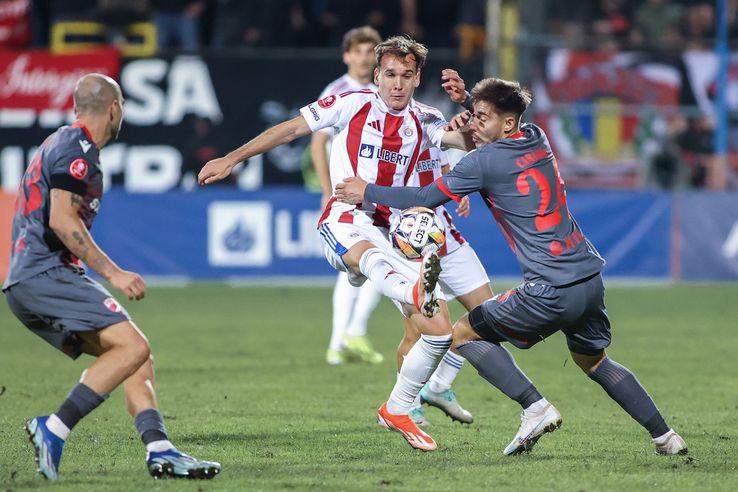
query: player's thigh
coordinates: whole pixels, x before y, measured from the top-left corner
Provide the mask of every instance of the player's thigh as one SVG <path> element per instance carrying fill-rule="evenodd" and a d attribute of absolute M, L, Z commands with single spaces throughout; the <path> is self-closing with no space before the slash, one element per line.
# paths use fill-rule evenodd
<path fill-rule="evenodd" d="M 369 226 L 360 226 L 349 223 L 324 223 L 318 228 L 325 257 L 336 270 L 348 273 L 349 282 L 356 287 L 363 285 L 366 279 L 359 270 L 359 260 L 366 250 L 379 245 L 383 242 L 388 242 L 377 227 Z"/>
<path fill-rule="evenodd" d="M 82 340 L 82 348 L 84 352 L 90 355 L 98 356 L 114 348 L 126 348 L 136 351 L 144 352 L 149 350 L 149 344 L 148 340 L 141 330 L 131 320 L 126 320 L 109 326 L 100 330 L 78 333 L 79 338 Z"/>
<path fill-rule="evenodd" d="M 447 299 L 456 298 L 469 310 L 484 301 L 492 297 L 492 291 L 489 285 L 489 278 L 484 268 L 473 249 L 466 243 L 441 258 L 441 271 L 439 282 Z"/>
<path fill-rule="evenodd" d="M 80 333 L 95 332 L 115 324 L 130 320 L 129 315 L 104 287 L 79 271 L 68 267 L 56 267 L 17 284 L 7 290 L 7 299 L 12 311 L 25 326 L 56 348 L 72 358 L 77 358 L 83 351 Z"/>
<path fill-rule="evenodd" d="M 583 306 L 583 314 L 575 321 L 562 329 L 567 339 L 567 345 L 571 352 L 587 356 L 599 356 L 611 344 L 611 327 L 604 301 L 604 288 L 601 276 L 597 275 L 591 279 L 566 289 L 565 295 L 567 299 L 567 303 L 573 305 L 578 304 Z"/>
<path fill-rule="evenodd" d="M 527 349 L 559 330 L 562 322 L 561 316 L 563 312 L 561 300 L 556 288 L 549 286 L 531 283 L 527 283 L 493 297 L 472 310 L 469 314 L 469 321 L 471 326 L 483 339 L 495 342 L 507 341 L 522 349 Z"/>

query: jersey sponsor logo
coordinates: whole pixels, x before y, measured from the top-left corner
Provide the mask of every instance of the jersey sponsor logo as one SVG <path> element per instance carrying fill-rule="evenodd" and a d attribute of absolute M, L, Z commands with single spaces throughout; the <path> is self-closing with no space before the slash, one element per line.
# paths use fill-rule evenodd
<path fill-rule="evenodd" d="M 121 308 L 120 306 L 114 298 L 111 297 L 107 297 L 103 302 L 103 303 L 108 310 L 116 313 L 121 312 Z"/>
<path fill-rule="evenodd" d="M 320 118 L 318 114 L 317 111 L 313 105 L 314 104 L 309 104 L 308 107 L 316 122 L 320 120 Z"/>
<path fill-rule="evenodd" d="M 441 159 L 424 159 L 426 160 L 421 160 L 416 164 L 415 171 L 419 172 L 433 170 L 441 168 Z"/>
<path fill-rule="evenodd" d="M 334 104 L 336 100 L 336 96 L 335 95 L 331 95 L 317 101 L 320 107 L 325 109 L 328 108 Z"/>
<path fill-rule="evenodd" d="M 87 175 L 88 167 L 87 162 L 83 159 L 75 159 L 70 165 L 69 171 L 72 176 L 78 180 L 82 180 Z"/>
<path fill-rule="evenodd" d="M 92 146 L 91 143 L 86 140 L 79 140 L 79 143 L 84 153 L 87 153 L 91 147 Z"/>
<path fill-rule="evenodd" d="M 388 149 L 386 149 L 372 145 L 362 143 L 360 147 L 359 154 L 360 157 L 371 159 L 372 158 L 398 165 L 405 166 L 409 163 L 410 157 Z"/>

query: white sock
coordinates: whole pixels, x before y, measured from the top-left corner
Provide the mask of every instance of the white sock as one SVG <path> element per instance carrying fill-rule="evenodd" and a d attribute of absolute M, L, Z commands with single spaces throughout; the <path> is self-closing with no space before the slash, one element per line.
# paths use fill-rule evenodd
<path fill-rule="evenodd" d="M 527 412 L 538 412 L 544 409 L 549 403 L 546 399 L 547 398 L 541 398 L 541 399 L 531 404 L 531 405 L 524 409 Z"/>
<path fill-rule="evenodd" d="M 345 272 L 340 272 L 337 277 L 332 299 L 333 311 L 332 332 L 328 348 L 339 351 L 343 348 L 342 342 L 345 330 L 349 323 L 360 288 L 354 287 L 349 283 L 348 276 Z"/>
<path fill-rule="evenodd" d="M 367 250 L 362 254 L 359 263 L 359 268 L 362 274 L 372 281 L 376 289 L 386 296 L 399 302 L 412 305 L 413 301 L 412 291 L 414 284 L 402 275 L 394 270 L 391 265 L 387 260 L 386 253 L 375 247 Z"/>
<path fill-rule="evenodd" d="M 148 452 L 162 452 L 170 449 L 174 447 L 172 443 L 168 440 L 159 440 L 157 441 L 153 441 L 145 445 Z"/>
<path fill-rule="evenodd" d="M 378 292 L 371 281 L 367 281 L 363 286 L 358 289 L 358 295 L 355 301 L 353 309 L 353 315 L 345 331 L 346 336 L 365 336 L 367 331 L 367 325 L 369 317 L 377 305 L 381 298 L 381 293 Z"/>
<path fill-rule="evenodd" d="M 422 335 L 405 357 L 400 371 L 400 375 L 390 395 L 387 405 L 388 413 L 397 414 L 408 414 L 420 390 L 437 367 L 441 359 L 451 345 L 453 335 L 436 336 Z"/>
<path fill-rule="evenodd" d="M 46 426 L 49 430 L 51 432 L 62 440 L 66 441 L 67 438 L 71 431 L 59 418 L 56 414 L 51 414 L 46 422 Z"/>
<path fill-rule="evenodd" d="M 461 368 L 466 360 L 465 358 L 450 351 L 448 351 L 443 357 L 438 367 L 431 377 L 428 384 L 430 391 L 438 393 L 443 392 L 450 389 Z"/>
<path fill-rule="evenodd" d="M 662 435 L 655 438 L 652 438 L 652 441 L 657 445 L 663 445 L 668 439 L 673 432 L 674 432 L 673 429 L 669 429 L 666 433 Z"/>

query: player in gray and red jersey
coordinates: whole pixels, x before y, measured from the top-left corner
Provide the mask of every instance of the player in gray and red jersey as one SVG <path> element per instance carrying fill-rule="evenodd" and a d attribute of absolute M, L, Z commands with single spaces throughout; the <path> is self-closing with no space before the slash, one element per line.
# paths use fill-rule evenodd
<path fill-rule="evenodd" d="M 485 302 L 455 323 L 452 345 L 475 366 L 483 377 L 523 407 L 521 428 L 503 453 L 514 454 L 529 451 L 543 434 L 557 429 L 561 423 L 561 415 L 540 393 L 516 365 L 511 354 L 499 344 L 506 341 L 520 348 L 527 349 L 559 330 L 565 334 L 572 359 L 592 379 L 601 385 L 615 401 L 651 434 L 658 454 L 684 454 L 688 451 L 684 440 L 667 425 L 652 399 L 630 371 L 607 357 L 605 351 L 611 340 L 610 325 L 604 303 L 604 288 L 600 271 L 605 263 L 568 210 L 565 187 L 546 135 L 534 124 L 520 124 L 520 117 L 531 102 L 531 94 L 515 82 L 489 78 L 478 83 L 472 93 L 474 115 L 467 112 L 461 119 L 468 122 L 476 149 L 465 156 L 451 172 L 422 188 L 392 188 L 366 183 L 359 178 L 348 178 L 336 187 L 336 198 L 347 203 L 369 202 L 400 208 L 415 206 L 433 207 L 479 191 L 498 222 L 523 271 L 524 284 Z"/>
<path fill-rule="evenodd" d="M 72 429 L 82 418 L 104 402 L 110 392 L 123 383 L 127 406 L 148 452 L 147 465 L 150 473 L 157 478 L 165 475 L 198 478 L 211 478 L 221 471 L 218 463 L 198 460 L 179 452 L 168 439 L 154 391 L 154 371 L 148 341 L 126 312 L 103 286 L 86 275 L 82 262 L 131 299 L 141 300 L 146 292 L 143 280 L 137 273 L 123 270 L 98 247 L 89 232 L 100 205 L 103 192 L 102 172 L 99 162 L 99 150 L 117 138 L 123 120 L 123 100 L 120 88 L 114 80 L 99 74 L 88 74 L 78 81 L 74 91 L 76 122 L 70 126 L 63 126 L 45 140 L 34 156 L 22 179 L 12 224 L 12 247 L 9 274 L 3 286 L 9 306 L 18 319 L 30 330 L 73 359 L 85 353 L 96 357 L 55 413 L 27 421 L 26 428 L 35 450 L 40 473 L 49 480 L 58 479 L 63 446 Z"/>

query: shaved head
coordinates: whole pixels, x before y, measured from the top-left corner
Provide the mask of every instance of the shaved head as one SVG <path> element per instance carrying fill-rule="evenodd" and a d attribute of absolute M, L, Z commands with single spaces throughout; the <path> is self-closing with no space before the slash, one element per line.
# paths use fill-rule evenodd
<path fill-rule="evenodd" d="M 94 115 L 103 114 L 114 101 L 122 99 L 121 89 L 116 81 L 105 75 L 97 73 L 90 73 L 79 79 L 76 85 L 73 96 L 75 109 L 78 115 Z"/>

